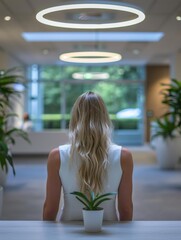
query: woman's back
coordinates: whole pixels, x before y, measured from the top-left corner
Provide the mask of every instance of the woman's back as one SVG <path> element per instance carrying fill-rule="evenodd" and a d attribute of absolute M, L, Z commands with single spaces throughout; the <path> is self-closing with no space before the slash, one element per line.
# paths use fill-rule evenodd
<path fill-rule="evenodd" d="M 60 176 L 62 184 L 64 196 L 64 205 L 62 210 L 61 219 L 65 221 L 70 220 L 82 220 L 82 211 L 83 205 L 72 195 L 69 193 L 71 192 L 80 190 L 80 186 L 78 180 L 78 174 L 80 163 L 80 159 L 74 155 L 74 158 L 70 165 L 70 145 L 64 145 L 59 147 L 61 163 L 60 172 Z M 118 192 L 118 189 L 122 173 L 121 167 L 120 165 L 121 147 L 116 145 L 110 145 L 108 153 L 107 175 L 103 181 L 103 193 L 110 192 Z M 116 202 L 116 197 L 112 197 L 112 199 L 106 202 L 101 205 L 104 209 L 104 220 L 111 220 L 113 221 L 118 220 L 116 205 L 115 200 Z"/>
<path fill-rule="evenodd" d="M 132 219 L 132 172 L 133 168 L 132 157 L 128 150 L 112 144 L 111 139 L 112 124 L 103 99 L 97 94 L 93 92 L 87 92 L 78 97 L 72 109 L 69 127 L 70 145 L 65 145 L 50 152 L 48 160 L 48 166 L 47 189 L 43 218 L 46 220 L 54 220 L 58 210 L 60 201 L 61 187 L 64 189 L 64 207 L 62 213 L 61 220 L 82 220 L 82 205 L 70 193 L 74 191 L 80 191 L 85 194 L 89 190 L 93 191 L 96 194 L 111 192 L 117 192 L 117 205 L 116 202 L 116 196 L 101 205 L 104 207 L 104 220 L 117 220 L 116 208 L 115 205 L 117 206 L 120 220 L 125 220 Z"/>

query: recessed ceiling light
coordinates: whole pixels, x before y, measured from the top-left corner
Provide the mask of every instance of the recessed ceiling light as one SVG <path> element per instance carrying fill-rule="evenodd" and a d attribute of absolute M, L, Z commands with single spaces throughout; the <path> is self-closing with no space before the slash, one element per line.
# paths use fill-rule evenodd
<path fill-rule="evenodd" d="M 47 49 L 43 49 L 42 51 L 43 55 L 47 55 L 49 52 L 49 50 Z"/>
<path fill-rule="evenodd" d="M 122 57 L 120 54 L 111 52 L 92 51 L 86 51 L 84 52 L 72 52 L 61 54 L 59 57 L 59 59 L 66 62 L 81 63 L 99 63 L 114 62 L 118 61 L 122 59 Z"/>
<path fill-rule="evenodd" d="M 134 55 L 139 55 L 140 51 L 139 49 L 134 49 L 133 52 Z"/>
<path fill-rule="evenodd" d="M 109 78 L 110 77 L 109 73 L 103 72 L 88 72 L 84 73 L 80 72 L 75 72 L 77 73 L 73 73 L 72 76 L 74 79 L 81 80 L 105 80 Z"/>
<path fill-rule="evenodd" d="M 0 76 L 4 74 L 6 72 L 4 70 L 0 70 Z"/>
<path fill-rule="evenodd" d="M 181 16 L 179 14 L 177 17 L 176 15 L 176 20 L 179 21 L 181 21 Z"/>
<path fill-rule="evenodd" d="M 43 10 L 37 13 L 36 18 L 38 21 L 44 24 L 52 26 L 65 28 L 86 29 L 104 29 L 113 28 L 124 27 L 133 25 L 137 24 L 141 22 L 145 19 L 145 15 L 142 11 L 137 9 L 137 8 L 119 4 L 119 3 L 106 4 L 102 3 L 84 3 L 80 4 L 71 4 L 52 7 Z M 61 11 L 73 10 L 77 10 L 78 9 L 103 9 L 116 11 L 132 13 L 133 14 L 137 17 L 130 20 L 106 23 L 99 23 L 95 24 L 87 23 L 88 24 L 82 23 L 73 23 L 56 21 L 50 20 L 44 17 L 46 15 L 50 13 Z"/>
<path fill-rule="evenodd" d="M 10 21 L 11 20 L 11 16 L 5 16 L 4 19 L 6 21 Z"/>

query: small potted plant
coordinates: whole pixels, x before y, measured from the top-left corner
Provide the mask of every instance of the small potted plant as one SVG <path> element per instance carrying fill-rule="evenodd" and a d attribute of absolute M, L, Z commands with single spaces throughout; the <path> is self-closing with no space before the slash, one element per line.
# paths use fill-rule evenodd
<path fill-rule="evenodd" d="M 89 190 L 89 193 L 90 197 L 88 198 L 86 194 L 76 191 L 70 193 L 74 195 L 75 195 L 77 200 L 78 200 L 84 205 L 83 212 L 83 218 L 85 231 L 90 232 L 97 232 L 101 231 L 103 219 L 104 209 L 99 205 L 103 202 L 112 199 L 107 196 L 116 195 L 116 192 L 107 193 L 103 194 L 97 194 L 95 195 L 93 191 Z"/>

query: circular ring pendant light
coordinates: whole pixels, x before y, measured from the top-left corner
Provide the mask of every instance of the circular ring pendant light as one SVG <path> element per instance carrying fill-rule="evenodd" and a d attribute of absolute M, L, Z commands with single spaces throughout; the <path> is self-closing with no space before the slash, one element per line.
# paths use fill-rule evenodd
<path fill-rule="evenodd" d="M 79 63 L 101 63 L 114 62 L 118 61 L 122 59 L 122 57 L 120 54 L 111 52 L 92 51 L 91 51 L 87 51 L 83 52 L 72 52 L 61 54 L 59 58 L 61 58 L 59 59 L 66 62 Z"/>
<path fill-rule="evenodd" d="M 129 26 L 137 24 L 141 22 L 145 19 L 145 14 L 140 10 L 134 7 L 123 5 L 118 4 L 120 3 L 113 3 L 109 4 L 103 3 L 79 3 L 75 4 L 71 4 L 52 7 L 43 10 L 37 13 L 36 18 L 38 21 L 44 24 L 52 26 L 65 28 L 80 29 L 103 29 L 116 28 Z M 44 16 L 48 14 L 60 11 L 76 10 L 80 10 L 78 9 L 98 9 L 105 10 L 103 9 L 131 13 L 136 15 L 136 18 L 134 18 L 130 20 L 124 21 L 120 21 L 108 23 L 99 23 L 95 24 L 83 23 L 85 24 L 79 23 L 75 23 L 63 22 L 50 20 Z"/>

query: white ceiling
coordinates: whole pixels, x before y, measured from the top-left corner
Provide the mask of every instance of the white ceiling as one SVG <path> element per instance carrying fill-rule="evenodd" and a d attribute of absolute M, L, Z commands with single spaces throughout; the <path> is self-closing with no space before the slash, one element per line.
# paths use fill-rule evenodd
<path fill-rule="evenodd" d="M 0 48 L 8 52 L 12 56 L 22 63 L 29 64 L 37 63 L 38 64 L 57 64 L 59 54 L 65 52 L 74 51 L 78 49 L 87 50 L 94 49 L 95 45 L 95 42 L 72 42 L 66 41 L 68 42 L 26 42 L 22 36 L 22 32 L 71 32 L 80 31 L 80 30 L 70 29 L 63 29 L 44 25 L 38 22 L 35 18 L 36 13 L 42 9 L 66 3 L 66 1 L 56 0 L 0 0 Z M 142 23 L 130 27 L 120 28 L 110 30 L 106 29 L 105 32 L 110 31 L 123 32 L 164 32 L 164 37 L 158 42 L 100 42 L 99 45 L 103 47 L 106 51 L 120 52 L 123 56 L 122 64 L 169 64 L 170 59 L 176 52 L 181 51 L 181 21 L 176 21 L 176 16 L 180 13 L 181 15 L 181 0 L 126 0 L 123 2 L 132 4 L 142 9 L 146 15 L 146 19 Z M 12 20 L 7 22 L 3 18 L 8 15 L 12 16 Z M 43 49 L 48 49 L 49 53 L 45 56 L 42 52 Z M 136 49 L 141 52 L 137 55 L 132 52 Z M 74 0 L 73 2 L 78 2 Z"/>

